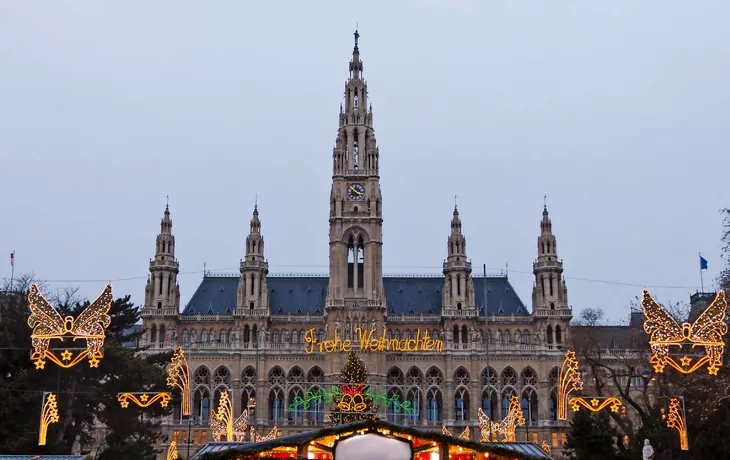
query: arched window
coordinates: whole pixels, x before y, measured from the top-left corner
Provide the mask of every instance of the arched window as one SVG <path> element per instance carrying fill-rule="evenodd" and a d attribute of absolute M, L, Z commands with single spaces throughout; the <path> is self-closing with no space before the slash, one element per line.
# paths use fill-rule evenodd
<path fill-rule="evenodd" d="M 304 406 L 295 404 L 295 400 L 298 398 L 304 399 L 304 392 L 299 388 L 294 388 L 289 391 L 289 395 L 288 404 L 290 406 L 289 415 L 289 419 L 298 422 L 304 420 Z"/>
<path fill-rule="evenodd" d="M 547 336 L 546 339 L 548 344 L 552 344 L 553 342 L 553 329 L 551 325 L 548 325 L 546 331 Z"/>
<path fill-rule="evenodd" d="M 277 422 L 282 421 L 284 417 L 284 399 L 282 391 L 280 388 L 271 388 L 269 395 L 269 417 L 270 421 Z"/>
<path fill-rule="evenodd" d="M 208 334 L 206 330 L 202 330 L 201 333 L 201 343 L 207 343 L 208 339 Z"/>
<path fill-rule="evenodd" d="M 190 345 L 190 335 L 187 329 L 184 329 L 182 333 L 183 347 L 189 347 Z"/>
<path fill-rule="evenodd" d="M 535 390 L 529 387 L 522 391 L 521 401 L 521 405 L 522 411 L 526 421 L 531 422 L 536 422 L 538 419 L 538 403 L 537 394 Z"/>
<path fill-rule="evenodd" d="M 491 420 L 495 420 L 496 415 L 497 417 L 498 397 L 497 392 L 490 388 L 483 390 L 482 395 L 482 399 L 481 406 L 482 410 Z"/>
<path fill-rule="evenodd" d="M 223 345 L 224 344 L 228 343 L 228 334 L 226 330 L 222 330 L 220 334 L 220 341 Z"/>
<path fill-rule="evenodd" d="M 433 423 L 437 422 L 441 420 L 441 394 L 439 390 L 433 389 L 429 389 L 427 396 L 427 420 Z"/>
<path fill-rule="evenodd" d="M 387 395 L 388 399 L 386 403 L 386 417 L 389 422 L 393 423 L 397 423 L 401 422 L 404 414 L 400 407 L 396 403 L 396 401 L 403 401 L 403 396 L 401 390 L 396 388 L 392 388 L 388 390 Z"/>
<path fill-rule="evenodd" d="M 408 392 L 407 399 L 410 403 L 412 410 L 407 417 L 409 421 L 414 422 L 420 420 L 421 408 L 421 392 L 419 388 L 411 388 Z"/>
<path fill-rule="evenodd" d="M 562 336 L 561 327 L 558 325 L 556 325 L 555 330 L 555 340 L 556 344 L 561 344 L 562 342 Z"/>
<path fill-rule="evenodd" d="M 354 268 L 356 260 L 355 248 L 355 244 L 353 236 L 351 235 L 348 240 L 347 260 L 348 264 L 347 279 L 347 289 L 354 289 Z"/>
<path fill-rule="evenodd" d="M 460 335 L 459 332 L 459 328 L 456 324 L 453 328 L 453 339 L 455 344 L 458 344 L 459 342 Z"/>
<path fill-rule="evenodd" d="M 463 344 L 467 344 L 468 342 L 468 330 L 466 326 L 464 325 L 461 330 L 461 341 Z"/>
<path fill-rule="evenodd" d="M 150 343 L 154 344 L 157 340 L 157 326 L 154 324 L 153 324 L 150 329 L 149 336 L 150 334 Z"/>
<path fill-rule="evenodd" d="M 358 237 L 358 250 L 357 254 L 358 272 L 357 289 L 363 289 L 364 287 L 364 243 L 362 237 Z"/>
<path fill-rule="evenodd" d="M 469 393 L 467 389 L 463 387 L 456 389 L 455 394 L 454 404 L 455 410 L 455 420 L 460 421 L 466 421 L 470 420 L 469 411 Z"/>
<path fill-rule="evenodd" d="M 559 418 L 557 416 L 558 400 L 557 395 L 554 391 L 550 393 L 549 408 L 550 420 L 555 421 Z"/>

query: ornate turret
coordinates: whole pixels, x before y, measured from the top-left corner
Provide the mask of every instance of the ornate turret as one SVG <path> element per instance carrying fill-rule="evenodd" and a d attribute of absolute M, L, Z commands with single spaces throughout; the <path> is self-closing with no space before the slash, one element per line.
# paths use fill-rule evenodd
<path fill-rule="evenodd" d="M 237 293 L 237 314 L 245 316 L 264 316 L 269 314 L 266 276 L 268 272 L 268 264 L 264 256 L 264 239 L 261 233 L 261 224 L 257 205 L 256 203 L 250 223 L 250 232 L 246 239 L 246 251 L 245 258 L 240 261 L 240 276 Z"/>
<path fill-rule="evenodd" d="M 476 315 L 475 301 L 473 281 L 471 275 L 472 266 L 466 255 L 466 239 L 462 232 L 462 225 L 457 206 L 455 205 L 451 222 L 451 233 L 447 241 L 447 258 L 443 265 L 443 271 L 445 278 L 443 292 L 443 315 L 470 316 L 470 314 Z"/>
<path fill-rule="evenodd" d="M 533 289 L 533 312 L 546 311 L 560 311 L 569 310 L 568 306 L 567 289 L 565 282 L 562 276 L 563 270 L 563 262 L 558 259 L 556 239 L 552 232 L 552 224 L 545 204 L 540 225 L 541 231 L 537 241 L 538 256 L 533 265 L 533 272 L 535 276 L 535 283 Z"/>

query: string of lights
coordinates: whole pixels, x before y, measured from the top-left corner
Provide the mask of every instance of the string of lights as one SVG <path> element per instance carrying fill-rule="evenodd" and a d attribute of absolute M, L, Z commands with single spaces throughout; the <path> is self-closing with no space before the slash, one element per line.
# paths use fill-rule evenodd
<path fill-rule="evenodd" d="M 692 285 L 658 285 L 591 278 L 565 276 L 565 280 L 603 284 L 617 286 L 659 289 L 700 289 L 700 286 Z M 49 279 L 37 280 L 37 282 L 48 283 L 104 283 L 146 280 L 148 275 L 110 279 Z M 314 264 L 300 265 L 276 264 L 269 266 L 275 276 L 277 268 L 285 272 L 294 269 L 321 269 L 325 271 L 329 269 L 329 265 L 318 265 Z M 227 267 L 222 268 L 186 271 L 181 271 L 178 276 L 206 274 L 215 274 L 219 275 L 236 272 L 241 267 Z M 383 266 L 388 270 L 432 270 L 434 274 L 440 274 L 443 266 Z M 533 271 L 518 270 L 506 269 L 488 269 L 488 275 L 499 276 L 507 273 L 534 277 Z"/>

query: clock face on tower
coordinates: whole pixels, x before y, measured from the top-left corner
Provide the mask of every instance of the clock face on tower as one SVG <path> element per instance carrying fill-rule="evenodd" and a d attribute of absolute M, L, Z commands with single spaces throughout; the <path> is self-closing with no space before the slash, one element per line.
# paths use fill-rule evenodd
<path fill-rule="evenodd" d="M 364 199 L 365 195 L 365 189 L 363 185 L 358 183 L 348 185 L 347 194 L 348 198 L 352 200 L 360 200 Z"/>

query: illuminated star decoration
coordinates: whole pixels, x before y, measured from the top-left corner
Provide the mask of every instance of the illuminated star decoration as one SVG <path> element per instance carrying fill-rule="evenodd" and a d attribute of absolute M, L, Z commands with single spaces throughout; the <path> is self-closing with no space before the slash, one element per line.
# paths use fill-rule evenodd
<path fill-rule="evenodd" d="M 190 415 L 191 411 L 190 371 L 184 351 L 181 347 L 176 347 L 173 353 L 170 364 L 167 369 L 167 386 L 174 388 L 179 388 L 181 391 L 182 414 L 186 416 Z"/>
<path fill-rule="evenodd" d="M 248 423 L 248 411 L 244 410 L 238 418 L 234 420 L 233 415 L 233 408 L 228 391 L 222 391 L 218 406 L 217 411 L 211 414 L 211 435 L 215 442 L 220 442 L 225 435 L 224 441 L 231 442 L 241 442 L 245 442 L 246 431 Z"/>
<path fill-rule="evenodd" d="M 52 393 L 44 393 L 44 400 L 41 411 L 38 446 L 42 446 L 46 445 L 48 426 L 53 423 L 57 423 L 60 420 L 57 405 L 56 395 Z"/>
<path fill-rule="evenodd" d="M 36 369 L 44 369 L 46 358 L 63 368 L 71 368 L 88 356 L 90 368 L 96 368 L 103 357 L 102 351 L 105 339 L 105 330 L 111 324 L 111 319 L 108 314 L 113 300 L 112 287 L 109 283 L 100 296 L 75 318 L 68 316 L 64 318 L 59 313 L 45 298 L 37 286 L 33 284 L 29 288 L 28 301 L 30 312 L 28 324 L 32 330 L 31 337 L 33 349 L 31 360 L 35 363 Z M 52 340 L 67 341 L 86 340 L 86 348 L 74 357 L 72 352 L 67 348 L 58 358 L 49 348 Z"/>
<path fill-rule="evenodd" d="M 560 369 L 558 379 L 559 384 L 558 395 L 558 420 L 567 420 L 568 416 L 567 407 L 568 409 L 568 396 L 574 391 L 579 391 L 583 389 L 583 384 L 579 370 L 579 364 L 575 356 L 575 351 L 569 349 L 565 355 L 564 361 Z"/>
<path fill-rule="evenodd" d="M 667 421 L 667 428 L 676 429 L 679 434 L 680 440 L 680 448 L 685 451 L 689 450 L 688 445 L 688 439 L 685 418 L 680 408 L 680 402 L 678 398 L 671 398 L 669 404 L 669 409 L 668 414 L 666 414 L 664 408 L 661 409 L 662 419 Z"/>
<path fill-rule="evenodd" d="M 470 428 L 471 427 L 467 426 L 458 437 L 458 439 L 463 439 L 467 440 L 470 439 Z M 453 435 L 444 424 L 442 427 L 442 434 L 448 435 L 453 437 Z"/>
<path fill-rule="evenodd" d="M 485 414 L 481 408 L 478 409 L 478 417 L 481 436 L 481 442 L 491 442 L 490 437 L 497 437 L 502 436 L 502 442 L 515 442 L 515 432 L 517 427 L 526 425 L 526 421 L 520 405 L 519 396 L 511 395 L 507 416 L 500 422 L 494 422 Z"/>
<path fill-rule="evenodd" d="M 127 408 L 130 402 L 132 402 L 138 406 L 144 408 L 148 407 L 160 400 L 161 407 L 167 407 L 172 397 L 170 393 L 164 392 L 153 393 L 151 394 L 143 392 L 128 392 L 126 393 L 119 393 L 117 398 L 122 408 Z"/>
<path fill-rule="evenodd" d="M 690 374 L 707 364 L 708 375 L 716 375 L 722 364 L 722 359 L 725 343 L 723 337 L 729 330 L 725 320 L 727 309 L 727 303 L 724 291 L 720 290 L 709 305 L 693 323 L 684 322 L 680 324 L 658 304 L 648 291 L 643 289 L 642 307 L 646 320 L 644 324 L 644 330 L 649 336 L 649 341 L 652 353 L 650 361 L 656 373 L 663 373 L 666 364 L 684 374 Z M 684 346 L 689 346 L 692 350 L 696 347 L 704 348 L 704 355 L 692 364 L 692 357 L 684 354 L 678 364 L 670 355 L 670 347 L 678 347 L 682 353 Z"/>
<path fill-rule="evenodd" d="M 550 447 L 547 441 L 543 439 L 543 440 L 540 447 L 541 447 L 542 450 L 549 455 L 551 451 L 550 448 Z"/>
<path fill-rule="evenodd" d="M 589 399 L 581 397 L 574 397 L 570 399 L 569 403 L 573 411 L 579 411 L 581 407 L 585 408 L 592 412 L 598 412 L 608 407 L 613 413 L 619 413 L 623 407 L 622 401 L 614 397 L 592 397 Z"/>
<path fill-rule="evenodd" d="M 177 443 L 174 441 L 172 441 L 168 449 L 167 453 L 166 460 L 177 460 L 179 459 L 179 455 L 177 449 Z"/>

